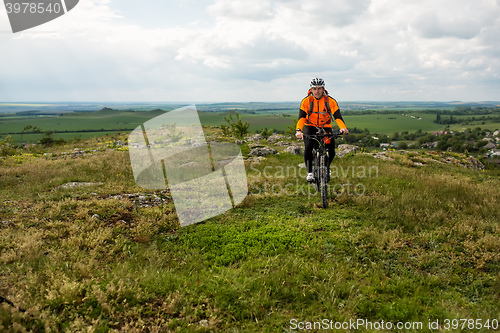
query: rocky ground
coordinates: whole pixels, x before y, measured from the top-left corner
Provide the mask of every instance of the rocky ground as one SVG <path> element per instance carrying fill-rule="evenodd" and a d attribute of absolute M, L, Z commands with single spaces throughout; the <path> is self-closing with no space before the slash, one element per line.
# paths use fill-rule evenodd
<path fill-rule="evenodd" d="M 350 154 L 362 154 L 374 157 L 374 158 L 389 161 L 402 160 L 409 166 L 422 167 L 434 163 L 451 164 L 471 169 L 484 170 L 484 166 L 477 158 L 461 154 L 446 152 L 424 151 L 387 150 L 368 152 L 355 145 L 342 144 L 337 147 L 336 154 L 336 158 L 343 158 Z M 275 134 L 268 138 L 267 140 L 259 134 L 248 137 L 243 141 L 238 142 L 238 144 L 248 143 L 250 150 L 248 160 L 251 162 L 258 162 L 263 160 L 266 156 L 284 153 L 299 155 L 303 155 L 303 143 L 298 141 L 296 142 L 291 141 L 283 135 Z"/>

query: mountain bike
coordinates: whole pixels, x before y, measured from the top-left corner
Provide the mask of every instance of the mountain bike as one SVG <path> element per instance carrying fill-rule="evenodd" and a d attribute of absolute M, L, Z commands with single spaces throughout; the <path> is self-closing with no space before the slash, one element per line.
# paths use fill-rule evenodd
<path fill-rule="evenodd" d="M 321 200 L 323 208 L 328 208 L 328 184 L 330 176 L 328 164 L 329 156 L 329 152 L 326 146 L 326 141 L 340 137 L 343 134 L 339 132 L 335 133 L 328 133 L 322 128 L 318 128 L 318 134 L 312 135 L 305 135 L 303 136 L 318 142 L 318 147 L 313 149 L 313 168 L 314 180 L 312 183 L 316 191 L 321 192 Z"/>

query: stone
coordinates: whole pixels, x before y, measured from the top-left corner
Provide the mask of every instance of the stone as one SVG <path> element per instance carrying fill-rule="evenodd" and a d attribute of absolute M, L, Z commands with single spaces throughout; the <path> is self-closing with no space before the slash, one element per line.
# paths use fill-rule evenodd
<path fill-rule="evenodd" d="M 380 153 L 372 154 L 372 155 L 374 158 L 384 160 L 390 161 L 394 161 L 394 159 L 390 157 L 389 158 L 386 154 L 386 152 L 378 152 Z"/>
<path fill-rule="evenodd" d="M 71 182 L 59 186 L 53 189 L 53 191 L 61 189 L 71 189 L 79 187 L 101 186 L 104 183 L 101 183 L 83 182 Z"/>
<path fill-rule="evenodd" d="M 276 142 L 284 139 L 285 137 L 284 135 L 280 134 L 274 134 L 270 136 L 267 140 L 268 143 L 276 143 Z"/>
<path fill-rule="evenodd" d="M 266 157 L 260 156 L 253 156 L 255 157 L 251 157 L 247 159 L 248 162 L 253 163 L 260 163 L 262 161 L 266 159 Z"/>
<path fill-rule="evenodd" d="M 259 141 L 265 139 L 262 135 L 258 134 L 255 134 L 250 137 L 246 137 L 245 140 L 250 141 Z"/>
<path fill-rule="evenodd" d="M 262 156 L 273 155 L 278 153 L 278 151 L 272 148 L 265 147 L 263 148 L 255 148 L 250 151 L 249 156 Z"/>
<path fill-rule="evenodd" d="M 341 158 L 342 158 L 350 153 L 356 152 L 359 148 L 358 146 L 345 144 L 342 144 L 338 146 L 338 152 L 336 152 L 336 157 Z"/>
<path fill-rule="evenodd" d="M 294 154 L 295 155 L 299 155 L 299 156 L 303 154 L 303 148 L 298 146 L 289 146 L 283 151 L 286 153 Z"/>

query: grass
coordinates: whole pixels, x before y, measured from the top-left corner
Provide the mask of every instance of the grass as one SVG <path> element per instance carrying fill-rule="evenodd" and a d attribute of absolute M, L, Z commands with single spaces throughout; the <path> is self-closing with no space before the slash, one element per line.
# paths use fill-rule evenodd
<path fill-rule="evenodd" d="M 326 319 L 340 322 L 359 319 L 390 322 L 423 322 L 423 330 L 404 331 L 428 331 L 427 322 L 465 318 L 499 320 L 500 288 L 500 210 L 499 175 L 493 171 L 478 171 L 431 162 L 425 167 L 413 167 L 400 155 L 394 162 L 382 161 L 360 154 L 334 160 L 340 175 L 332 184 L 353 184 L 363 194 L 332 192 L 329 209 L 319 209 L 319 197 L 300 175 L 301 157 L 283 154 L 268 158 L 260 163 L 247 164 L 250 195 L 235 209 L 196 225 L 179 228 L 171 197 L 167 195 L 165 203 L 155 207 L 138 207 L 133 200 L 113 198 L 115 194 L 146 192 L 135 186 L 127 151 L 103 150 L 94 155 L 68 159 L 39 156 L 5 159 L 0 162 L 0 294 L 28 311 L 23 313 L 4 303 L 0 305 L 0 331 L 15 332 L 137 332 L 141 331 L 160 332 L 291 332 L 291 320 L 314 322 Z M 69 181 L 96 182 L 104 185 L 70 190 L 52 190 Z M 89 148 L 97 142 L 85 142 Z M 370 168 L 378 172 L 361 172 Z M 358 331 L 371 331 L 362 327 Z"/>

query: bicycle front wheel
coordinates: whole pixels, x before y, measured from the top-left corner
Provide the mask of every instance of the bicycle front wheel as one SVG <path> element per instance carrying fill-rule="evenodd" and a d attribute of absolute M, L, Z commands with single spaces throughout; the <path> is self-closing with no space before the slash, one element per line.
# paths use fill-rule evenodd
<path fill-rule="evenodd" d="M 327 156 L 326 155 L 322 155 L 320 156 L 319 167 L 319 184 L 321 195 L 321 199 L 323 208 L 327 208 L 328 206 L 328 169 L 326 160 Z"/>

